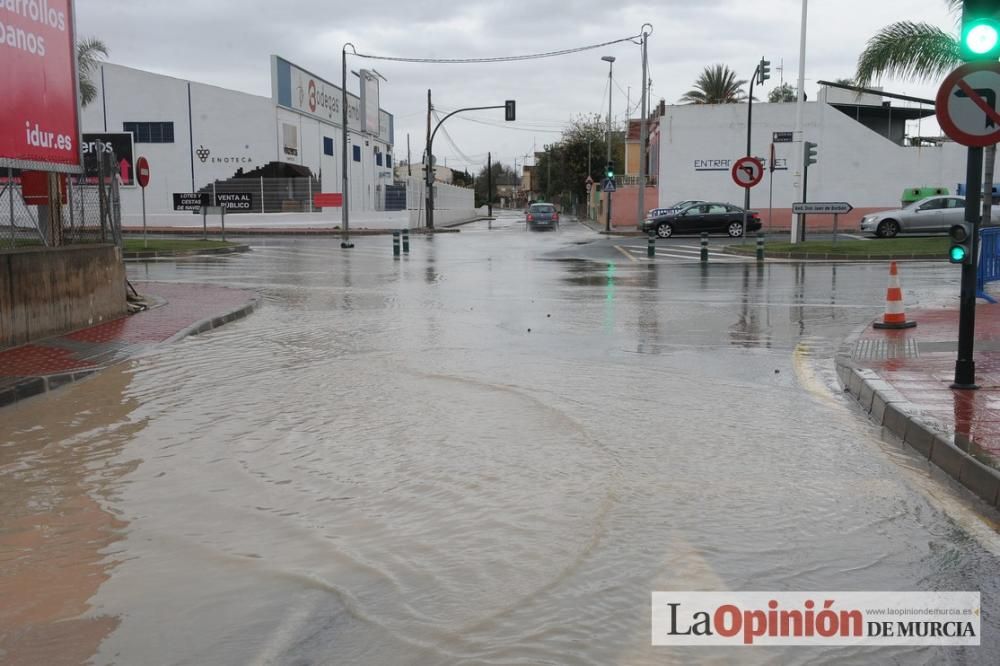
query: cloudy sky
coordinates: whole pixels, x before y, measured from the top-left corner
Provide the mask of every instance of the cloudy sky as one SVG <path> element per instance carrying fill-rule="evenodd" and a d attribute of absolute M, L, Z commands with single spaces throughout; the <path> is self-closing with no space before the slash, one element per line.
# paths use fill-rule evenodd
<path fill-rule="evenodd" d="M 289 0 L 281 3 L 257 0 L 81 0 L 76 3 L 78 34 L 100 38 L 110 47 L 110 62 L 266 96 L 271 94 L 269 56 L 275 53 L 339 85 L 342 44 L 352 42 L 359 53 L 418 58 L 474 58 L 521 55 L 582 47 L 636 35 L 644 22 L 652 24 L 649 61 L 653 100 L 678 101 L 706 65 L 723 62 L 748 79 L 761 55 L 772 61 L 772 76 L 759 99 L 783 76 L 794 85 L 797 75 L 801 0 L 657 0 L 648 2 L 581 0 L 464 0 L 457 2 L 415 2 L 411 0 Z M 460 107 L 502 104 L 505 99 L 517 99 L 518 122 L 504 123 L 501 109 L 451 118 L 444 126 L 455 146 L 439 133 L 434 146 L 440 164 L 478 171 L 489 152 L 508 165 L 557 140 L 566 124 L 579 114 L 607 114 L 608 65 L 600 57 L 613 55 L 612 119 L 622 123 L 629 101 L 634 118 L 640 93 L 641 63 L 639 46 L 627 42 L 556 58 L 491 64 L 416 64 L 347 58 L 349 70 L 372 66 L 389 80 L 382 84 L 381 106 L 395 115 L 396 158 L 405 159 L 408 133 L 416 162 L 426 139 L 426 94 L 431 88 L 435 107 L 443 113 Z M 953 31 L 956 23 L 944 0 L 810 0 L 805 93 L 813 98 L 817 80 L 850 77 L 866 40 L 881 27 L 898 20 L 919 20 Z M 937 84 L 884 80 L 885 89 L 931 98 Z M 357 79 L 349 74 L 349 90 L 357 93 Z"/>

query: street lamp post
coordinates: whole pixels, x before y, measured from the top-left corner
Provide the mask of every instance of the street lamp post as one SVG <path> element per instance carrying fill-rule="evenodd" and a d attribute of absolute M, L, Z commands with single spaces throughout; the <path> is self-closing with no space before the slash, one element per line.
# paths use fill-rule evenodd
<path fill-rule="evenodd" d="M 613 64 L 616 59 L 614 56 L 602 56 L 602 60 L 609 63 L 609 98 L 607 124 L 607 163 L 610 164 L 612 160 L 611 155 L 611 121 L 613 80 L 612 76 L 613 70 Z M 606 232 L 610 232 L 611 210 L 611 193 L 607 192 L 606 228 Z"/>

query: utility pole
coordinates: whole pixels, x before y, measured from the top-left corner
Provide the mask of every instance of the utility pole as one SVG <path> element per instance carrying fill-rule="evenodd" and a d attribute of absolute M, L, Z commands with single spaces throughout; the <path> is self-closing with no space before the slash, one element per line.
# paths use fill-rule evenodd
<path fill-rule="evenodd" d="M 412 177 L 412 164 L 410 142 L 410 135 L 411 134 L 407 133 L 407 158 L 408 176 Z"/>
<path fill-rule="evenodd" d="M 802 143 L 803 121 L 804 91 L 806 42 L 807 28 L 807 10 L 808 0 L 801 0 L 801 8 L 800 46 L 799 55 L 795 128 L 794 135 L 795 141 Z M 804 158 L 804 149 L 797 150 L 796 162 L 795 185 L 801 188 Z M 791 231 L 791 243 L 797 244 L 800 240 L 802 217 L 793 220 Z"/>
<path fill-rule="evenodd" d="M 493 215 L 492 210 L 492 169 L 491 152 L 488 152 L 487 175 L 487 197 L 488 217 L 492 218 Z"/>
<path fill-rule="evenodd" d="M 431 90 L 427 90 L 427 138 L 426 153 L 425 174 L 427 229 L 434 229 L 433 212 L 433 186 L 434 182 L 433 157 L 431 150 L 432 145 L 431 118 L 432 109 Z"/>
<path fill-rule="evenodd" d="M 601 59 L 609 63 L 609 79 L 608 90 L 609 94 L 607 124 L 607 164 L 610 169 L 612 163 L 611 152 L 611 121 L 613 80 L 612 75 L 615 56 L 603 56 Z M 611 216 L 611 192 L 606 193 L 607 200 L 606 221 L 606 232 L 610 232 Z"/>
<path fill-rule="evenodd" d="M 647 101 L 647 45 L 648 37 L 652 30 L 652 26 L 644 23 L 642 33 L 642 82 L 640 134 L 640 169 L 638 199 L 638 217 L 637 222 L 640 227 L 645 216 L 645 194 L 647 173 L 648 114 L 646 109 Z M 644 29 L 649 26 L 649 33 Z"/>
<path fill-rule="evenodd" d="M 346 42 L 342 50 L 342 89 L 341 99 L 342 143 L 342 235 L 341 248 L 354 248 L 349 238 L 349 181 L 348 170 L 349 166 L 348 155 L 348 134 L 349 130 L 348 121 L 346 83 L 347 79 L 346 52 L 347 46 L 351 46 L 352 50 L 356 47 L 352 44 Z"/>

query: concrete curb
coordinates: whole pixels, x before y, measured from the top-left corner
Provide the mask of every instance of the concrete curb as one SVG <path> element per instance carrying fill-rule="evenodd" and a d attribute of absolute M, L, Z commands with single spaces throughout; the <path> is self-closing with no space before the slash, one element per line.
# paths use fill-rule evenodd
<path fill-rule="evenodd" d="M 768 251 L 765 244 L 765 258 L 780 259 L 793 259 L 847 262 L 861 263 L 865 262 L 904 261 L 944 262 L 945 257 L 941 257 L 916 254 L 880 254 L 856 255 L 825 253 L 793 252 L 778 252 Z M 738 256 L 754 256 L 755 248 L 751 251 L 732 250 L 727 248 L 726 253 Z"/>
<path fill-rule="evenodd" d="M 120 361 L 115 361 L 110 364 L 64 373 L 25 378 L 12 386 L 0 391 L 0 408 L 12 405 L 22 400 L 51 391 L 71 383 L 88 377 Z M 204 319 L 189 326 L 159 344 L 169 344 L 188 336 L 202 333 L 247 316 L 258 308 L 262 300 L 261 295 L 255 295 L 249 302 L 225 314 Z"/>
<path fill-rule="evenodd" d="M 341 236 L 343 232 L 339 227 L 327 228 L 252 228 L 228 227 L 225 235 L 236 238 L 250 236 Z M 148 233 L 160 236 L 165 235 L 189 236 L 200 235 L 205 233 L 201 227 L 158 227 L 149 229 Z M 348 232 L 350 236 L 364 236 L 389 235 L 402 229 L 352 229 Z M 443 233 L 459 233 L 460 229 L 448 228 L 437 228 L 430 230 L 423 227 L 409 229 L 411 235 L 420 234 Z M 206 233 L 210 236 L 221 236 L 222 231 L 220 227 L 209 227 Z M 129 235 L 141 234 L 141 228 L 126 228 L 122 231 Z"/>
<path fill-rule="evenodd" d="M 258 308 L 262 300 L 260 295 L 255 295 L 249 302 L 225 314 L 204 319 L 189 326 L 164 341 L 165 344 L 175 342 L 188 336 L 203 333 L 219 327 L 223 325 L 246 317 Z"/>
<path fill-rule="evenodd" d="M 140 261 L 152 259 L 182 257 L 206 255 L 221 255 L 237 253 L 243 253 L 252 251 L 249 245 L 237 245 L 232 247 L 214 248 L 168 251 L 149 251 L 123 252 L 123 259 L 127 261 Z"/>
<path fill-rule="evenodd" d="M 945 425 L 921 413 L 918 407 L 906 399 L 872 370 L 858 367 L 851 357 L 852 342 L 861 336 L 859 330 L 836 354 L 837 373 L 845 392 L 850 393 L 875 423 L 887 430 L 993 507 L 1000 508 L 1000 471 L 984 464 L 971 453 L 972 445 L 962 436 L 949 433 Z"/>

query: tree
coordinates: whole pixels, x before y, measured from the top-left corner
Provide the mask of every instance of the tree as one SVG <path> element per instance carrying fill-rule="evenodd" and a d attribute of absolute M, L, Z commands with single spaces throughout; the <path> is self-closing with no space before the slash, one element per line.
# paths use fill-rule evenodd
<path fill-rule="evenodd" d="M 768 95 L 768 101 L 771 103 L 779 103 L 796 102 L 796 95 L 795 88 L 791 84 L 786 82 L 771 90 Z"/>
<path fill-rule="evenodd" d="M 502 164 L 498 162 L 492 163 L 492 179 L 493 191 L 492 193 L 493 203 L 497 203 L 497 186 L 501 184 L 510 184 L 514 183 L 517 176 L 513 168 Z M 488 176 L 488 169 L 484 165 L 477 175 L 474 183 L 476 206 L 477 207 L 487 204 Z"/>
<path fill-rule="evenodd" d="M 588 174 L 595 183 L 601 183 L 607 161 L 607 122 L 598 113 L 588 116 L 580 115 L 570 123 L 558 142 L 546 146 L 544 152 L 536 153 L 534 172 L 539 189 L 546 200 L 561 203 L 566 210 L 586 198 L 585 184 Z M 612 127 L 611 138 L 611 156 L 618 173 L 624 173 L 624 140 L 621 128 Z"/>
<path fill-rule="evenodd" d="M 97 89 L 91 78 L 95 70 L 99 65 L 102 59 L 108 56 L 108 48 L 101 40 L 91 37 L 78 42 L 77 47 L 78 74 L 81 105 L 86 106 L 96 97 Z"/>
<path fill-rule="evenodd" d="M 737 103 L 745 101 L 747 97 L 743 87 L 748 81 L 736 79 L 736 74 L 725 65 L 719 64 L 705 67 L 705 68 L 696 81 L 693 89 L 687 92 L 679 101 L 683 103 L 704 104 L 718 104 Z"/>
<path fill-rule="evenodd" d="M 884 77 L 894 77 L 922 81 L 941 78 L 962 63 L 959 38 L 927 23 L 907 21 L 902 21 L 884 27 L 870 39 L 858 60 L 855 80 L 858 86 L 865 87 Z M 986 147 L 984 158 L 984 179 L 987 193 L 992 191 L 996 145 Z M 983 224 L 990 224 L 992 196 L 983 196 Z M 950 11 L 960 10 L 964 0 L 945 0 Z"/>

